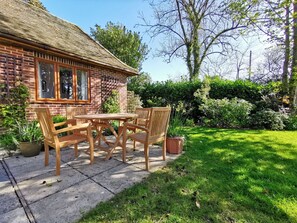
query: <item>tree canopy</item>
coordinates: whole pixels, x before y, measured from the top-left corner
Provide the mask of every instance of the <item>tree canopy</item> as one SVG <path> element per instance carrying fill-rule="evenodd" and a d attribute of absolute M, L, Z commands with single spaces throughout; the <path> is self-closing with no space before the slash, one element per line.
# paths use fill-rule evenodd
<path fill-rule="evenodd" d="M 123 25 L 119 24 L 115 24 L 109 21 L 104 28 L 103 28 L 96 24 L 94 29 L 91 27 L 91 36 L 101 44 L 113 54 L 128 65 L 141 71 L 142 62 L 146 59 L 146 55 L 148 54 L 148 46 L 142 42 L 142 38 L 140 37 L 139 33 L 129 30 Z"/>
<path fill-rule="evenodd" d="M 229 14 L 228 8 L 232 0 L 219 1 L 215 0 L 151 0 L 150 3 L 154 13 L 154 20 L 152 23 L 143 17 L 144 24 L 147 28 L 152 37 L 162 35 L 164 41 L 160 50 L 160 55 L 166 58 L 170 62 L 173 57 L 178 57 L 184 60 L 188 68 L 190 81 L 191 80 L 198 78 L 204 61 L 211 55 L 217 53 L 222 54 L 228 46 L 231 46 L 227 40 L 230 38 L 235 38 L 236 35 L 233 31 L 242 27 L 239 19 L 235 20 Z"/>

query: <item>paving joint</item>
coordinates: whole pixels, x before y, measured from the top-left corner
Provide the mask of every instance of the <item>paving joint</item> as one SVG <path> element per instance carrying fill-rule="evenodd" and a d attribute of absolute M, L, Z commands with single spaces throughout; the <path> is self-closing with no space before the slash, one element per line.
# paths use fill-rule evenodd
<path fill-rule="evenodd" d="M 15 192 L 18 199 L 22 207 L 23 208 L 27 218 L 28 219 L 30 223 L 36 223 L 35 217 L 34 216 L 29 206 L 22 193 L 21 192 L 20 188 L 19 188 L 17 183 L 14 177 L 10 171 L 8 166 L 5 161 L 5 160 L 2 159 L 1 163 L 3 168 L 9 179 Z"/>
<path fill-rule="evenodd" d="M 98 182 L 97 182 L 91 178 L 93 178 L 93 177 L 98 175 L 101 174 L 106 171 L 111 170 L 123 164 L 121 163 L 117 164 L 119 165 L 114 166 L 102 171 L 103 172 L 100 172 L 91 177 L 89 177 L 89 176 L 85 174 L 81 171 L 80 170 L 75 168 L 76 167 L 71 166 L 73 169 L 77 171 L 81 174 L 87 177 L 86 181 L 88 179 L 92 181 L 105 189 L 114 195 L 115 195 L 115 193 L 103 185 Z"/>

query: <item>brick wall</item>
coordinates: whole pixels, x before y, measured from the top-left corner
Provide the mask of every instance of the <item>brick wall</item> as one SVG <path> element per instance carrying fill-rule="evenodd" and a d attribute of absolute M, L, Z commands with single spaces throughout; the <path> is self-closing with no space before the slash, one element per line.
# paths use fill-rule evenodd
<path fill-rule="evenodd" d="M 20 81 L 30 88 L 30 104 L 26 111 L 28 119 L 34 119 L 35 117 L 34 108 L 41 107 L 46 107 L 50 108 L 51 114 L 54 115 L 59 114 L 66 115 L 66 106 L 76 107 L 74 106 L 86 106 L 89 114 L 90 113 L 102 112 L 101 106 L 102 104 L 102 93 L 107 93 L 101 91 L 103 90 L 108 92 L 116 88 L 120 94 L 120 104 L 121 112 L 127 112 L 127 76 L 121 72 L 106 68 L 92 66 L 87 64 L 79 63 L 63 58 L 30 50 L 23 48 L 10 45 L 6 43 L 5 44 L 0 42 L 0 84 L 6 81 L 7 70 L 4 66 L 3 62 L 7 56 L 21 60 L 22 60 L 22 64 L 17 66 L 12 65 L 11 72 L 9 79 L 10 81 L 9 85 L 14 86 L 17 81 Z M 79 67 L 88 68 L 90 71 L 90 81 L 91 103 L 87 103 L 83 104 L 79 103 L 54 103 L 44 102 L 44 103 L 36 101 L 35 94 L 35 58 L 41 58 L 67 64 L 74 65 Z M 117 81 L 115 85 L 102 87 L 102 76 L 112 78 Z M 10 78 L 16 75 L 20 76 L 14 79 Z"/>

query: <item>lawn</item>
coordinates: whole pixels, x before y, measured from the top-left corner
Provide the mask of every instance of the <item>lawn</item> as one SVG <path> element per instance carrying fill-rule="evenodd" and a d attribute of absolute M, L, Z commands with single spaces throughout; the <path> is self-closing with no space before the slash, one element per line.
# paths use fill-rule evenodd
<path fill-rule="evenodd" d="M 122 192 L 109 201 L 98 205 L 95 209 L 85 215 L 81 222 L 205 222 L 209 223 L 216 222 L 226 222 L 230 223 L 241 222 L 297 222 L 297 132 L 283 131 L 237 130 L 201 128 L 186 128 L 185 133 L 189 136 L 185 153 L 178 159 L 160 171 L 152 174 L 142 183 Z"/>

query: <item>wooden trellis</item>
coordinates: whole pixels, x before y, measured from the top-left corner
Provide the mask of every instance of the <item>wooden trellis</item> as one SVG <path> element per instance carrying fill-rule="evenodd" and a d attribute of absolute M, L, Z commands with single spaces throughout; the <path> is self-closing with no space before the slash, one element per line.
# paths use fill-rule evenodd
<path fill-rule="evenodd" d="M 24 62 L 23 58 L 19 58 L 15 56 L 12 55 L 0 54 L 0 89 L 1 99 L 10 97 L 10 89 L 15 86 L 15 83 L 19 81 L 20 82 L 22 82 L 23 68 L 23 62 Z"/>
<path fill-rule="evenodd" d="M 101 81 L 101 89 L 102 95 L 101 93 L 102 101 L 103 103 L 111 94 L 112 90 L 116 90 L 118 87 L 119 83 L 119 79 L 112 77 L 103 75 Z"/>

